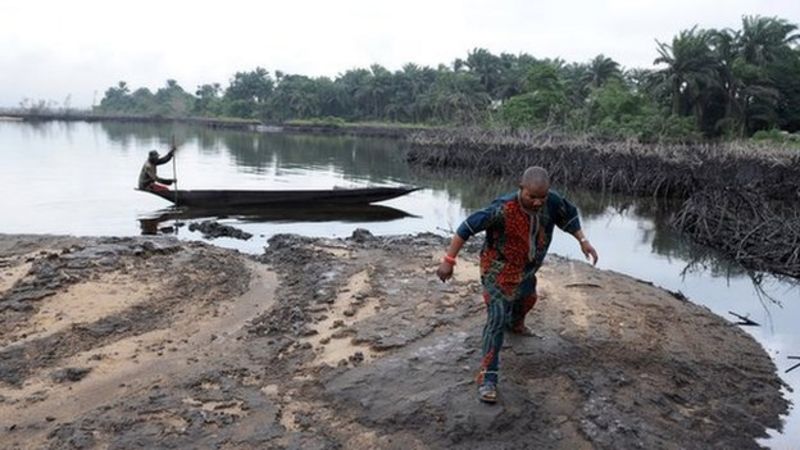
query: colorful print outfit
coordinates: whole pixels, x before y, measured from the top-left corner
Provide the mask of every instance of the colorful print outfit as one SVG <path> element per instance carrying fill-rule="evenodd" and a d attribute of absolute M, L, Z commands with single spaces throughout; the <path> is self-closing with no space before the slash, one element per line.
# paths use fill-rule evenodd
<path fill-rule="evenodd" d="M 487 321 L 483 331 L 481 371 L 478 376 L 478 383 L 486 381 L 498 383 L 499 352 L 503 344 L 504 333 L 507 329 L 524 330 L 524 318 L 536 302 L 536 273 L 542 264 L 550 244 L 555 226 L 568 233 L 572 234 L 581 229 L 577 208 L 551 189 L 544 204 L 537 213 L 531 213 L 523 208 L 516 193 L 507 194 L 496 199 L 487 207 L 472 214 L 458 227 L 457 234 L 465 240 L 482 231 L 486 231 L 486 239 L 480 256 L 481 280 L 484 290 L 484 298 L 487 308 Z"/>

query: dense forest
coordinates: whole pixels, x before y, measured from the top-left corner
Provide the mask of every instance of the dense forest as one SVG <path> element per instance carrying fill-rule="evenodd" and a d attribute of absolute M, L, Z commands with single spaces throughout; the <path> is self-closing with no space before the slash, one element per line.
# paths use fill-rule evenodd
<path fill-rule="evenodd" d="M 602 54 L 585 63 L 568 63 L 560 59 L 540 59 L 527 54 L 494 54 L 478 47 L 464 58 L 434 68 L 410 63 L 393 72 L 379 65 L 349 70 L 333 79 L 267 71 L 264 67 L 235 73 L 225 88 L 218 83 L 200 85 L 192 94 L 172 79 L 154 93 L 145 87 L 133 90 L 123 81 L 107 90 L 95 112 L 110 114 L 250 118 L 272 123 L 298 119 L 321 119 L 323 123 L 372 121 L 440 125 L 475 125 L 588 133 L 611 137 L 633 137 L 641 139 L 715 137 L 778 136 L 781 130 L 792 133 L 800 131 L 800 54 L 798 26 L 780 18 L 745 16 L 739 30 L 693 28 L 679 32 L 670 42 L 657 42 L 653 69 L 624 69 L 619 63 Z"/>

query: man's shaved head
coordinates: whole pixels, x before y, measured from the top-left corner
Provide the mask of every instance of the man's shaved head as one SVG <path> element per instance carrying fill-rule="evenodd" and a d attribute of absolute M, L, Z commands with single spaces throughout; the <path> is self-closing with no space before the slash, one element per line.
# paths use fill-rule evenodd
<path fill-rule="evenodd" d="M 547 171 L 541 167 L 534 166 L 526 169 L 521 178 L 519 189 L 519 200 L 522 206 L 529 211 L 538 211 L 545 203 L 547 199 L 550 186 L 550 180 Z"/>
<path fill-rule="evenodd" d="M 532 188 L 544 186 L 549 188 L 550 184 L 550 178 L 548 173 L 544 168 L 537 166 L 531 166 L 526 169 L 521 177 L 520 186 L 523 187 L 528 187 Z"/>

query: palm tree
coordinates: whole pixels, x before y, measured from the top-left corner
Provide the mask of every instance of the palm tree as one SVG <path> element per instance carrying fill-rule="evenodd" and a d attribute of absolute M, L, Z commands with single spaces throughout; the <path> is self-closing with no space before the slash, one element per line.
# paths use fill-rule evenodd
<path fill-rule="evenodd" d="M 740 136 L 744 133 L 744 109 L 741 99 L 744 86 L 741 79 L 737 76 L 736 72 L 742 61 L 740 54 L 740 32 L 729 29 L 711 31 L 710 41 L 712 49 L 717 60 L 718 88 L 724 103 L 724 108 L 720 117 L 714 125 L 715 131 L 727 131 Z"/>
<path fill-rule="evenodd" d="M 499 58 L 500 64 L 500 74 L 499 79 L 494 88 L 492 95 L 496 100 L 504 101 L 514 96 L 521 94 L 525 91 L 525 81 L 527 74 L 530 70 L 537 62 L 536 58 L 524 53 L 517 55 L 502 52 Z"/>
<path fill-rule="evenodd" d="M 571 103 L 576 107 L 580 108 L 584 103 L 590 94 L 591 78 L 588 65 L 584 63 L 571 63 L 560 69 L 560 74 L 564 81 Z"/>
<path fill-rule="evenodd" d="M 465 64 L 468 69 L 478 77 L 486 93 L 492 93 L 500 80 L 501 72 L 501 59 L 485 49 L 481 48 L 477 48 L 469 52 Z"/>
<path fill-rule="evenodd" d="M 637 93 L 653 96 L 657 88 L 658 78 L 656 72 L 651 69 L 645 68 L 631 68 L 624 71 L 623 79 L 628 86 Z"/>
<path fill-rule="evenodd" d="M 418 122 L 420 118 L 418 108 L 418 102 L 422 93 L 431 85 L 425 80 L 426 73 L 424 69 L 417 65 L 412 63 L 408 63 L 403 66 L 401 71 L 395 71 L 393 91 L 389 106 L 394 116 L 393 119 L 408 120 L 412 122 Z"/>
<path fill-rule="evenodd" d="M 435 82 L 423 96 L 421 100 L 425 106 L 430 109 L 434 117 L 439 121 L 445 123 L 476 124 L 486 115 L 491 99 L 488 94 L 483 91 L 480 80 L 474 73 L 452 71 L 445 66 L 440 66 Z"/>
<path fill-rule="evenodd" d="M 361 69 L 352 69 L 347 71 L 342 75 L 336 79 L 335 83 L 342 87 L 347 97 L 352 103 L 350 119 L 362 120 L 368 117 L 372 106 L 369 86 L 373 75 L 368 69 Z"/>
<path fill-rule="evenodd" d="M 800 40 L 800 34 L 796 33 L 798 29 L 797 25 L 791 24 L 784 19 L 756 16 L 745 16 L 742 20 L 742 28 L 739 40 L 742 55 L 748 63 L 760 66 L 776 60 L 784 49 L 794 42 Z"/>
<path fill-rule="evenodd" d="M 800 34 L 795 33 L 797 26 L 789 23 L 782 19 L 753 16 L 745 16 L 742 20 L 742 31 L 724 30 L 712 33 L 712 46 L 719 63 L 719 73 L 720 85 L 725 97 L 725 108 L 724 117 L 717 123 L 717 128 L 726 128 L 740 135 L 762 128 L 768 128 L 776 125 L 778 121 L 778 108 L 783 94 L 775 82 L 775 64 L 785 60 L 792 54 L 791 44 L 800 39 Z"/>
<path fill-rule="evenodd" d="M 712 88 L 717 85 L 716 71 L 718 65 L 711 48 L 711 42 L 712 34 L 705 30 L 698 30 L 696 26 L 689 30 L 684 30 L 674 37 L 671 45 L 657 41 L 659 57 L 655 59 L 654 64 L 666 64 L 665 68 L 659 71 L 663 85 L 669 89 L 672 101 L 672 113 L 676 115 L 684 115 L 692 111 L 695 112 L 698 123 L 702 123 L 703 107 L 702 97 Z"/>
<path fill-rule="evenodd" d="M 386 114 L 386 107 L 391 93 L 393 81 L 392 73 L 384 67 L 378 64 L 374 64 L 370 66 L 372 76 L 369 80 L 368 90 L 371 101 L 371 113 L 372 117 L 379 120 L 385 118 Z"/>
<path fill-rule="evenodd" d="M 612 59 L 600 53 L 591 61 L 582 77 L 582 81 L 593 88 L 598 88 L 602 86 L 611 79 L 622 80 L 622 73 L 619 64 Z"/>

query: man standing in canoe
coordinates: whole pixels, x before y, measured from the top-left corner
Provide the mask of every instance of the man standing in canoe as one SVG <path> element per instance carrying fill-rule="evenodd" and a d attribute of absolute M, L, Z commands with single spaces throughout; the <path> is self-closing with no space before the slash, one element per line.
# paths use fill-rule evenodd
<path fill-rule="evenodd" d="M 139 175 L 138 188 L 142 190 L 159 191 L 168 191 L 170 186 L 176 181 L 173 179 L 165 179 L 157 176 L 157 166 L 162 165 L 168 162 L 173 158 L 176 148 L 173 144 L 171 149 L 164 157 L 160 157 L 156 150 L 151 150 L 148 155 L 148 159 L 144 164 Z"/>
<path fill-rule="evenodd" d="M 437 271 L 438 277 L 444 282 L 452 276 L 457 256 L 465 241 L 475 234 L 486 230 L 486 239 L 480 256 L 480 267 L 484 301 L 487 307 L 487 319 L 482 336 L 482 361 L 477 380 L 480 400 L 489 403 L 496 403 L 499 363 L 499 353 L 502 347 L 505 331 L 530 337 L 534 333 L 524 325 L 524 318 L 537 301 L 536 286 L 536 273 L 542 264 L 550 244 L 555 226 L 575 237 L 587 259 L 596 264 L 599 255 L 582 232 L 577 208 L 557 193 L 551 190 L 548 172 L 540 167 L 529 167 L 522 175 L 518 191 L 499 197 L 487 207 L 472 214 L 459 226 Z"/>

